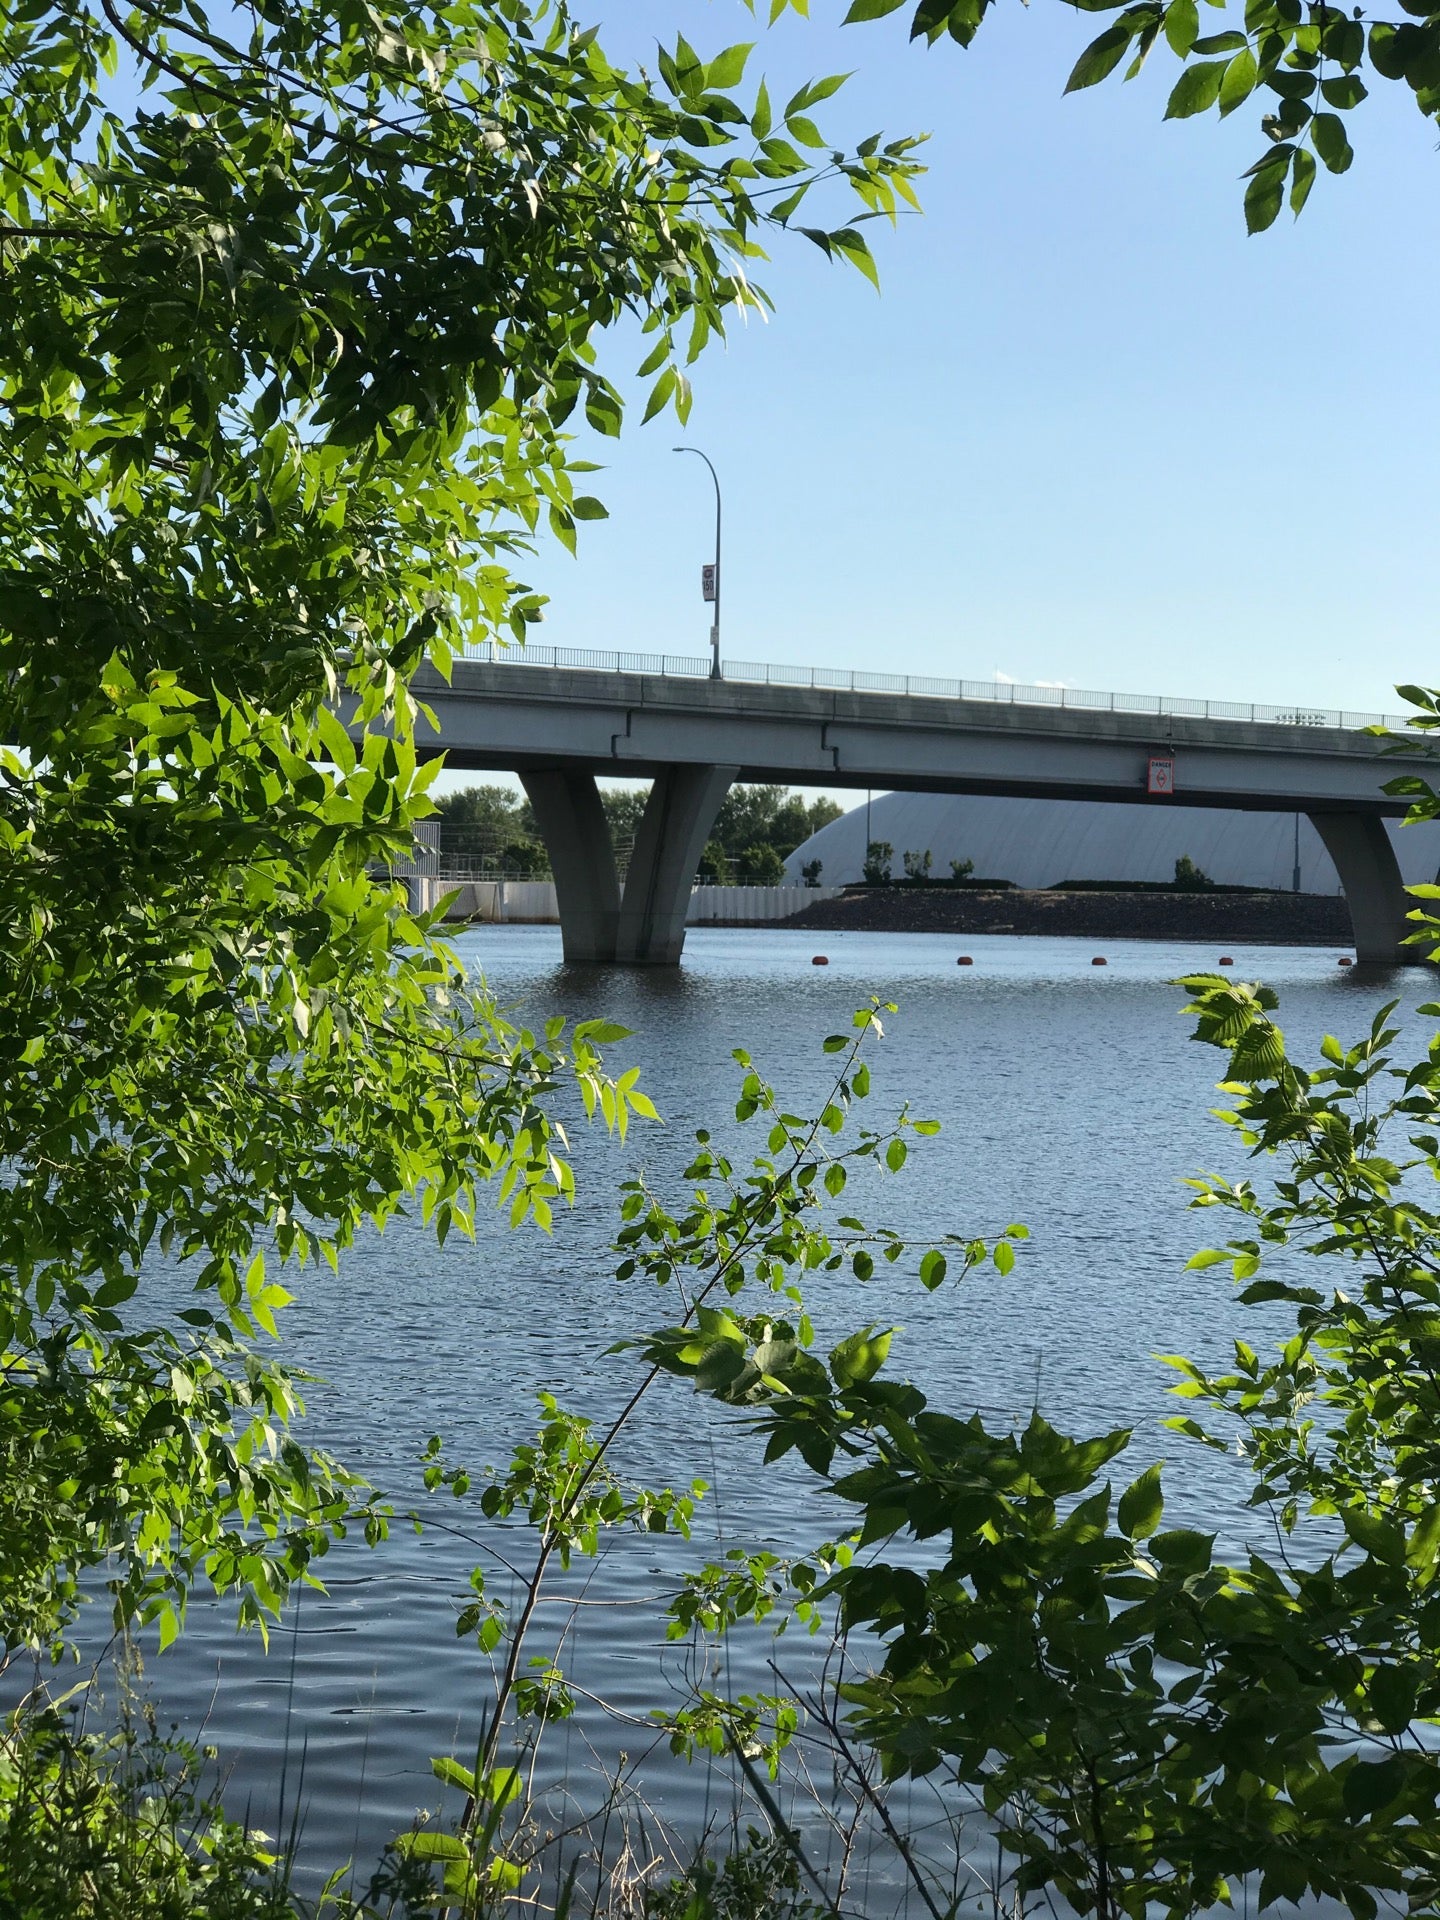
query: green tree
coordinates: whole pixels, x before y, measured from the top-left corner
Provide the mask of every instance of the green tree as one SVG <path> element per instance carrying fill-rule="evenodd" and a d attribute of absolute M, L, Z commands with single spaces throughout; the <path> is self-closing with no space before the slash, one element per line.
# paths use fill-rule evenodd
<path fill-rule="evenodd" d="M 513 842 L 529 842 L 538 839 L 538 828 L 527 800 L 513 788 L 492 784 L 464 788 L 436 798 L 441 872 L 468 873 L 506 868 L 506 848 Z"/>
<path fill-rule="evenodd" d="M 700 883 L 725 885 L 732 883 L 733 875 L 730 860 L 724 848 L 718 840 L 712 838 L 707 842 L 700 859 L 697 877 Z"/>
<path fill-rule="evenodd" d="M 634 843 L 646 805 L 649 789 L 641 786 L 621 786 L 607 785 L 601 788 L 602 804 L 613 844 L 618 848 Z"/>
<path fill-rule="evenodd" d="M 1197 866 L 1189 855 L 1181 855 L 1175 861 L 1173 885 L 1179 891 L 1196 891 L 1213 890 L 1215 882 Z"/>
<path fill-rule="evenodd" d="M 1244 217 L 1251 234 L 1271 226 L 1286 203 L 1298 217 L 1320 172 L 1343 174 L 1353 162 L 1352 117 L 1377 81 L 1399 84 L 1424 118 L 1440 118 L 1440 12 L 1417 0 L 1384 17 L 1336 8 L 1324 0 L 1248 0 L 1244 8 L 1218 0 L 1203 21 L 1195 0 L 1086 0 L 1086 11 L 1114 16 L 1076 62 L 1066 92 L 1092 87 L 1119 71 L 1125 81 L 1137 79 L 1153 52 L 1171 55 L 1181 65 L 1165 100 L 1164 118 L 1183 119 L 1213 111 L 1222 118 L 1248 105 L 1255 110 L 1264 144 L 1245 176 Z M 909 10 L 911 36 L 933 44 L 946 38 L 967 49 L 978 35 L 993 0 L 852 0 L 846 21 L 867 22 Z M 774 0 L 774 11 L 807 11 L 802 0 Z"/>
<path fill-rule="evenodd" d="M 781 785 L 740 785 L 731 788 L 718 814 L 713 834 L 731 858 L 740 857 L 746 848 L 760 844 L 773 847 L 782 860 L 825 824 L 841 815 L 839 805 L 823 796 L 809 803 Z"/>
<path fill-rule="evenodd" d="M 109 1563 L 117 1612 L 155 1617 L 173 1634 L 194 1579 L 240 1594 L 244 1618 L 264 1619 L 346 1525 L 384 1526 L 339 1470 L 286 1437 L 295 1384 L 255 1347 L 289 1298 L 276 1269 L 339 1255 L 362 1225 L 414 1205 L 439 1235 L 466 1230 L 487 1182 L 515 1217 L 544 1219 L 571 1184 L 546 1108 L 563 1079 L 618 1125 L 636 1101 L 599 1075 L 603 1027 L 514 1033 L 393 887 L 368 875 L 410 849 L 415 821 L 432 812 L 409 676 L 478 635 L 521 637 L 539 609 L 508 567 L 542 523 L 565 543 L 602 511 L 566 448 L 566 417 L 618 431 L 622 401 L 597 356 L 597 337 L 623 315 L 646 335 L 649 409 L 689 407 L 684 364 L 761 293 L 742 271 L 795 192 L 827 177 L 882 211 L 910 192 L 906 143 L 807 162 L 787 137 L 834 84 L 818 82 L 777 115 L 762 91 L 742 105 L 743 47 L 704 63 L 683 41 L 661 54 L 655 83 L 619 71 L 558 0 L 468 0 L 443 8 L 384 0 L 350 11 L 299 0 L 248 11 L 31 0 L 0 21 L 0 740 L 0 1072 L 0 1344 L 0 1638 L 8 1646 L 62 1632 L 87 1563 Z M 198 1290 L 176 1326 L 153 1327 L 131 1307 L 142 1262 L 168 1256 L 190 1262 Z M 874 272 L 858 230 L 839 227 L 828 250 Z"/>
<path fill-rule="evenodd" d="M 542 842 L 525 837 L 518 837 L 505 842 L 499 853 L 499 863 L 502 870 L 512 876 L 528 879 L 543 879 L 550 875 L 549 857 Z"/>
<path fill-rule="evenodd" d="M 761 842 L 743 848 L 738 858 L 737 879 L 743 885 L 773 886 L 784 884 L 784 866 L 780 854 L 772 844 Z"/>
<path fill-rule="evenodd" d="M 893 857 L 893 845 L 884 841 L 870 841 L 868 845 L 863 870 L 863 877 L 866 883 L 873 885 L 889 884 L 891 877 L 891 861 Z"/>

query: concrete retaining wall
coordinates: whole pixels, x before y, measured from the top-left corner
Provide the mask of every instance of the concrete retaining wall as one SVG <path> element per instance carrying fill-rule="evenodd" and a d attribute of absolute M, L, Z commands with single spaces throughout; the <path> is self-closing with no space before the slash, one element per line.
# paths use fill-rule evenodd
<path fill-rule="evenodd" d="M 455 920 L 518 924 L 557 924 L 559 919 L 554 881 L 460 881 L 427 874 L 415 876 L 412 883 L 420 892 L 420 910 L 427 910 L 449 891 L 457 892 L 448 917 Z M 697 886 L 692 891 L 687 921 L 690 925 L 740 924 L 783 919 L 804 908 L 839 898 L 843 889 L 794 886 Z"/>
<path fill-rule="evenodd" d="M 836 887 L 699 885 L 692 890 L 687 920 L 688 925 L 729 924 L 783 919 L 808 907 L 839 898 L 843 889 Z"/>

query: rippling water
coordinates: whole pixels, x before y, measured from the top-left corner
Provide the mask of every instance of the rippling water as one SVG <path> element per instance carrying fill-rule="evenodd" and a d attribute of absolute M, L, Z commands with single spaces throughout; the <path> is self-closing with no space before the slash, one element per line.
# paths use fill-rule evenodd
<path fill-rule="evenodd" d="M 1170 1456 L 1172 1515 L 1236 1538 L 1237 1474 L 1158 1429 L 1167 1408 L 1159 1351 L 1219 1360 L 1241 1322 L 1225 1269 L 1186 1274 L 1185 1259 L 1212 1235 L 1186 1208 L 1185 1175 L 1235 1165 L 1229 1133 L 1208 1116 L 1221 1056 L 1189 1043 L 1172 977 L 1215 964 L 1208 948 L 1110 942 L 1097 969 L 1089 942 L 968 936 L 974 967 L 958 969 L 953 937 L 692 930 L 681 970 L 645 972 L 563 969 L 556 929 L 494 927 L 464 934 L 460 948 L 517 1013 L 613 1017 L 636 1031 L 613 1064 L 637 1064 L 667 1124 L 638 1127 L 623 1147 L 594 1130 L 574 1134 L 580 1195 L 549 1238 L 484 1220 L 477 1240 L 442 1249 L 405 1221 L 351 1253 L 338 1274 L 307 1272 L 286 1320 L 286 1358 L 326 1377 L 310 1397 L 309 1439 L 343 1456 L 395 1499 L 480 1540 L 476 1515 L 423 1498 L 416 1456 L 434 1431 L 469 1465 L 501 1461 L 534 1421 L 537 1388 L 600 1417 L 633 1385 L 633 1363 L 603 1354 L 617 1336 L 673 1317 L 672 1302 L 612 1278 L 616 1184 L 637 1164 L 677 1196 L 694 1126 L 733 1131 L 734 1047 L 747 1046 L 795 1111 L 822 1095 L 827 1073 L 818 1043 L 873 994 L 899 1004 L 872 1059 L 876 1117 L 905 1102 L 944 1127 L 860 1207 L 917 1240 L 1028 1222 L 1032 1235 L 1007 1279 L 990 1272 L 927 1297 L 913 1281 L 827 1277 L 810 1285 L 821 1341 L 867 1321 L 902 1324 L 890 1363 L 950 1410 L 1006 1423 L 1038 1404 L 1052 1421 L 1079 1430 L 1132 1424 L 1145 1457 Z M 400 1525 L 380 1551 L 346 1547 L 326 1560 L 327 1595 L 309 1594 L 265 1654 L 255 1637 L 236 1638 L 222 1608 L 196 1607 L 183 1642 L 150 1664 L 150 1682 L 167 1714 L 218 1744 L 231 1773 L 230 1809 L 273 1824 L 282 1766 L 309 1861 L 372 1860 L 384 1838 L 437 1796 L 429 1756 L 472 1748 L 489 1681 L 476 1653 L 453 1636 L 456 1602 L 480 1548 L 431 1524 L 421 1536 Z M 621 1536 L 574 1592 L 585 1598 L 572 1671 L 617 1711 L 557 1728 L 550 1760 L 572 1787 L 624 1751 L 633 1761 L 655 1742 L 644 1720 L 677 1676 L 661 1670 L 659 1607 L 677 1561 L 665 1542 Z M 663 1383 L 620 1465 L 650 1482 L 714 1481 L 706 1526 L 727 1544 L 786 1546 L 823 1536 L 836 1517 L 817 1505 L 804 1471 L 785 1464 L 759 1475 L 755 1447 L 675 1383 Z M 1381 1000 L 1400 994 L 1408 1025 L 1434 985 L 1415 969 L 1377 983 L 1340 970 L 1326 950 L 1235 950 L 1237 976 L 1276 984 L 1292 1048 L 1311 1049 L 1327 1030 L 1356 1037 Z M 713 1768 L 654 1767 L 649 1792 L 664 1813 L 697 1831 L 723 1790 Z M 737 1646 L 729 1685 L 765 1685 L 767 1644 Z M 484 1541 L 492 1590 L 506 1588 L 493 1534 Z M 1276 1326 L 1251 1309 L 1244 1331 L 1259 1346 Z M 831 965 L 809 965 L 818 940 Z"/>

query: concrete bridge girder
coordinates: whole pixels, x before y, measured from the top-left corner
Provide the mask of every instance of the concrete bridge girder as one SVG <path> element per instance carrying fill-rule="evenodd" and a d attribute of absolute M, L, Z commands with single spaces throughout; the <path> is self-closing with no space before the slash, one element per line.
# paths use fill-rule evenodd
<path fill-rule="evenodd" d="M 662 767 L 654 780 L 633 849 L 621 905 L 615 958 L 625 964 L 676 964 L 682 953 L 690 894 L 705 845 L 720 808 L 738 771 L 737 766 L 683 766 Z"/>
<path fill-rule="evenodd" d="M 1407 917 L 1415 902 L 1406 892 L 1392 842 L 1382 819 L 1371 814 L 1310 812 L 1309 817 L 1339 874 L 1351 920 L 1357 959 L 1362 963 L 1386 966 L 1421 963 L 1420 951 L 1403 946 L 1404 936 L 1411 930 Z"/>
<path fill-rule="evenodd" d="M 564 957 L 567 962 L 604 964 L 615 961 L 621 897 L 611 837 L 594 775 L 580 768 L 523 768 L 519 775 L 533 810 L 550 859 L 561 920 Z"/>

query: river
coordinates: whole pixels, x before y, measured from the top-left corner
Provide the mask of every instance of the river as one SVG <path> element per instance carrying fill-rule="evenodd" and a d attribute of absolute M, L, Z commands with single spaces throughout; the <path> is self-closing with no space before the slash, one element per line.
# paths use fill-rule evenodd
<path fill-rule="evenodd" d="M 820 1041 L 874 995 L 898 1005 L 872 1055 L 875 1115 L 906 1102 L 944 1127 L 863 1204 L 915 1240 L 1027 1222 L 1032 1234 L 1008 1278 L 989 1271 L 928 1296 L 911 1280 L 829 1278 L 809 1293 L 821 1340 L 868 1321 L 901 1325 L 890 1364 L 951 1410 L 1005 1423 L 1040 1408 L 1071 1429 L 1137 1428 L 1137 1465 L 1164 1453 L 1176 1480 L 1174 1518 L 1238 1536 L 1238 1472 L 1158 1428 L 1168 1407 L 1160 1351 L 1219 1361 L 1241 1321 L 1226 1268 L 1186 1273 L 1188 1254 L 1217 1235 L 1215 1223 L 1187 1212 L 1186 1175 L 1237 1164 L 1234 1138 L 1209 1115 L 1222 1057 L 1189 1041 L 1175 975 L 1214 967 L 1215 952 L 1174 945 L 969 936 L 973 967 L 957 968 L 954 937 L 692 930 L 680 970 L 602 972 L 561 967 L 557 929 L 492 927 L 462 934 L 459 949 L 517 1014 L 605 1015 L 635 1029 L 612 1062 L 639 1066 L 665 1125 L 638 1125 L 623 1146 L 595 1128 L 573 1132 L 580 1195 L 549 1236 L 483 1219 L 475 1244 L 453 1238 L 442 1251 L 411 1221 L 367 1241 L 331 1273 L 307 1271 L 284 1323 L 287 1358 L 326 1377 L 310 1396 L 309 1437 L 358 1467 L 397 1502 L 480 1535 L 474 1510 L 424 1498 L 417 1456 L 431 1432 L 471 1466 L 501 1460 L 534 1423 L 536 1390 L 549 1387 L 565 1405 L 603 1416 L 634 1380 L 634 1360 L 604 1355 L 613 1339 L 672 1317 L 673 1301 L 612 1278 L 617 1182 L 637 1164 L 676 1197 L 695 1126 L 734 1137 L 735 1047 L 747 1047 L 798 1112 L 827 1084 Z M 480 1555 L 452 1533 L 399 1526 L 379 1551 L 347 1546 L 326 1560 L 327 1595 L 310 1594 L 269 1646 L 234 1635 L 223 1608 L 196 1606 L 183 1641 L 148 1666 L 164 1714 L 218 1745 L 231 1774 L 228 1804 L 272 1825 L 282 1764 L 308 1862 L 371 1861 L 380 1842 L 438 1796 L 429 1757 L 472 1749 L 488 1681 L 479 1655 L 452 1632 L 466 1570 Z M 554 1734 L 553 1768 L 575 1788 L 598 1765 L 653 1745 L 644 1716 L 667 1698 L 656 1604 L 680 1561 L 664 1541 L 619 1535 L 586 1588 L 572 1671 L 620 1717 L 587 1710 Z M 625 1452 L 624 1468 L 673 1486 L 698 1475 L 716 1484 L 704 1526 L 730 1544 L 784 1546 L 833 1525 L 801 1468 L 758 1469 L 757 1449 L 708 1405 L 667 1382 Z M 1433 985 L 1414 969 L 1379 983 L 1342 970 L 1329 950 L 1235 949 L 1236 976 L 1275 984 L 1292 1048 L 1312 1050 L 1325 1031 L 1357 1037 L 1382 998 L 1401 995 L 1408 1025 Z M 666 1816 L 695 1830 L 721 1803 L 718 1769 L 665 1762 L 652 1770 L 650 1797 Z M 735 1651 L 731 1685 L 764 1685 L 768 1646 L 753 1636 Z M 1244 1330 L 1260 1346 L 1276 1328 L 1252 1308 Z"/>

